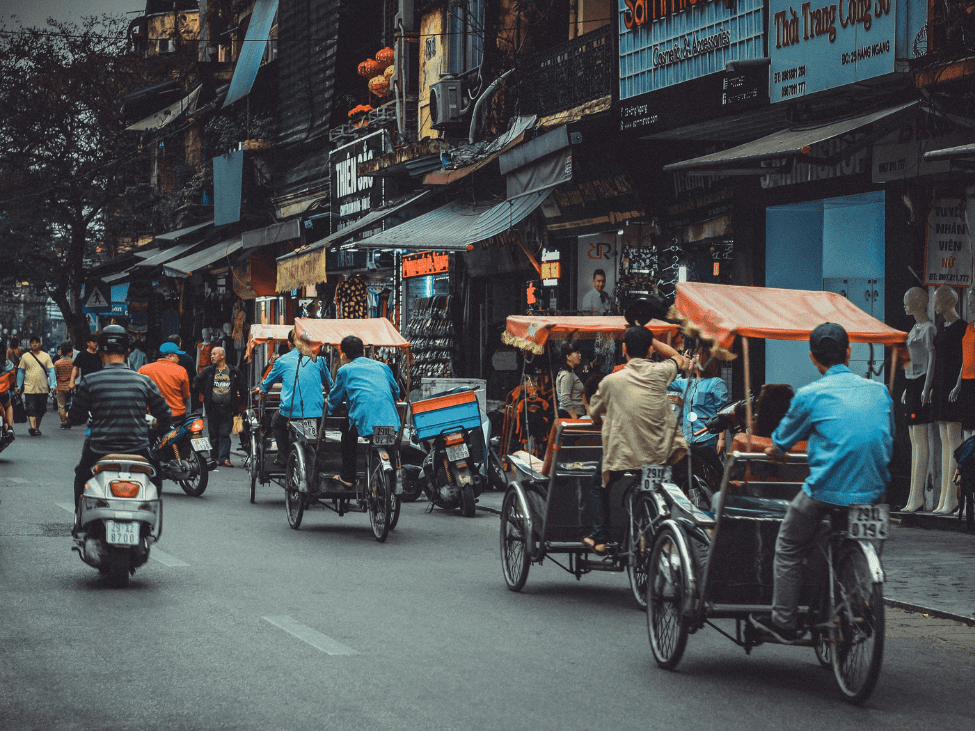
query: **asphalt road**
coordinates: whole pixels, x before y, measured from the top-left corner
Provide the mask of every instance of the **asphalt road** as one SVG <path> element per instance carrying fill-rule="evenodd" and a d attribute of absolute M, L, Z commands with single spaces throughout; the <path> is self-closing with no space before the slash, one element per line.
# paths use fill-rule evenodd
<path fill-rule="evenodd" d="M 141 731 L 191 729 L 560 729 L 803 729 L 969 729 L 975 713 L 975 628 L 888 609 L 888 647 L 879 686 L 865 709 L 839 701 L 831 673 L 821 669 L 810 649 L 762 646 L 749 657 L 709 627 L 693 636 L 677 673 L 657 669 L 650 654 L 643 615 L 633 607 L 625 575 L 592 574 L 578 581 L 549 562 L 532 568 L 524 591 L 517 595 L 505 589 L 498 553 L 498 517 L 481 511 L 473 520 L 409 504 L 385 545 L 373 540 L 366 515 L 307 512 L 300 531 L 288 526 L 280 487 L 259 487 L 257 503 L 251 506 L 243 469 L 214 471 L 204 496 L 192 499 L 167 482 L 163 539 L 126 589 L 112 589 L 70 550 L 70 476 L 84 436 L 80 430 L 62 432 L 48 422 L 42 438 L 20 437 L 0 458 L 0 729 L 104 729 Z"/>

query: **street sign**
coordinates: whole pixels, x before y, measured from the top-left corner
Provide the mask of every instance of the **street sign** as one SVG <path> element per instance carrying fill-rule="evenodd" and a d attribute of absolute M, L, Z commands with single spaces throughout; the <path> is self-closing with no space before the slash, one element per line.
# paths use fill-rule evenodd
<path fill-rule="evenodd" d="M 105 284 L 99 281 L 88 281 L 85 288 L 87 296 L 83 306 L 83 310 L 95 314 L 108 313 L 112 310 L 112 305 L 109 294 L 110 290 Z"/>

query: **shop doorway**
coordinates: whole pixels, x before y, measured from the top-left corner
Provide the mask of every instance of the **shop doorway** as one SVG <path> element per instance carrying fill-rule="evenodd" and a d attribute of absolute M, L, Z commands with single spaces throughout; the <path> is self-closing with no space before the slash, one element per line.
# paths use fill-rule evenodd
<path fill-rule="evenodd" d="M 842 294 L 863 310 L 882 320 L 884 315 L 884 270 L 885 262 L 884 191 L 767 208 L 766 214 L 766 286 L 790 289 L 825 290 Z M 766 345 L 766 383 L 788 383 L 798 388 L 817 379 L 819 374 L 808 357 L 808 342 L 768 341 Z M 874 348 L 873 359 L 868 345 L 854 343 L 849 367 L 855 374 L 878 380 L 883 379 L 883 348 Z"/>

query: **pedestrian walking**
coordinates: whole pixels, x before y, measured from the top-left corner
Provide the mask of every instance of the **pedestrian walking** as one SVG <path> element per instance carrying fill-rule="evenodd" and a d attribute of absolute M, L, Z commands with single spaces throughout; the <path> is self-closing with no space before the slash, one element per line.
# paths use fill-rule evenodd
<path fill-rule="evenodd" d="M 15 337 L 11 337 L 9 341 L 9 345 L 6 350 L 6 355 L 7 359 L 13 362 L 15 368 L 19 367 L 20 360 L 24 351 L 21 349 L 19 338 Z"/>
<path fill-rule="evenodd" d="M 61 422 L 60 429 L 70 429 L 70 423 L 68 419 L 69 403 L 71 389 L 70 385 L 74 368 L 73 348 L 70 342 L 65 342 L 60 347 L 60 358 L 54 363 L 56 386 L 56 395 L 58 410 Z"/>
<path fill-rule="evenodd" d="M 49 355 L 41 350 L 41 338 L 35 335 L 29 339 L 30 350 L 22 356 L 17 377 L 18 391 L 23 394 L 29 425 L 28 432 L 30 436 L 41 436 L 40 426 L 45 413 L 50 392 L 56 384 L 54 365 Z"/>
<path fill-rule="evenodd" d="M 211 350 L 211 365 L 206 367 L 194 380 L 194 391 L 202 395 L 207 420 L 210 442 L 217 464 L 228 467 L 233 467 L 230 456 L 233 420 L 245 399 L 246 388 L 243 375 L 239 369 L 227 363 L 225 350 L 218 346 Z"/>
<path fill-rule="evenodd" d="M 73 392 L 76 388 L 78 380 L 84 376 L 101 370 L 102 366 L 102 360 L 98 353 L 98 332 L 90 332 L 86 338 L 86 350 L 78 353 L 74 360 L 74 366 L 69 386 Z"/>
<path fill-rule="evenodd" d="M 137 372 L 147 363 L 147 356 L 143 349 L 144 343 L 141 341 L 133 341 L 132 348 L 127 358 L 127 363 L 130 369 Z"/>

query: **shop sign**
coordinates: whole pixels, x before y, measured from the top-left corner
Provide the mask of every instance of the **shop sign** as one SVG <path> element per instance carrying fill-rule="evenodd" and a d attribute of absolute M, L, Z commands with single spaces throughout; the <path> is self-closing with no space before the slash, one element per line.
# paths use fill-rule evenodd
<path fill-rule="evenodd" d="M 557 236 L 574 236 L 616 229 L 627 221 L 642 217 L 645 212 L 626 174 L 615 176 L 564 184 L 553 190 L 540 207 L 547 230 Z"/>
<path fill-rule="evenodd" d="M 770 88 L 772 104 L 894 73 L 896 59 L 903 60 L 911 55 L 909 43 L 920 31 L 927 18 L 926 3 L 921 0 L 839 0 L 817 4 L 800 0 L 769 0 L 769 23 Z"/>
<path fill-rule="evenodd" d="M 543 249 L 540 264 L 540 275 L 542 279 L 542 286 L 547 287 L 554 287 L 558 285 L 561 274 L 560 252 L 556 249 Z"/>
<path fill-rule="evenodd" d="M 764 0 L 738 0 L 734 3 L 723 0 L 617 0 L 619 13 L 620 85 L 620 101 L 722 71 L 730 61 L 764 58 Z"/>
<path fill-rule="evenodd" d="M 943 198 L 934 200 L 929 213 L 926 235 L 925 286 L 941 286 L 966 287 L 972 284 L 973 251 L 969 222 L 969 210 L 967 205 L 971 200 Z"/>
<path fill-rule="evenodd" d="M 918 128 L 917 124 L 912 123 L 906 125 L 882 139 L 874 145 L 872 159 L 872 182 L 881 183 L 924 175 L 932 175 L 948 173 L 952 168 L 949 160 L 926 161 L 923 156 L 926 151 L 950 148 L 971 142 L 971 133 L 959 132 L 946 135 L 933 136 Z"/>
<path fill-rule="evenodd" d="M 331 232 L 335 233 L 384 203 L 384 187 L 382 179 L 358 175 L 357 169 L 359 164 L 391 151 L 391 146 L 388 134 L 384 131 L 379 131 L 336 149 L 329 155 L 330 176 Z"/>
<path fill-rule="evenodd" d="M 402 258 L 402 278 L 407 278 L 445 273 L 449 271 L 449 253 L 428 251 L 414 254 L 404 254 Z"/>

